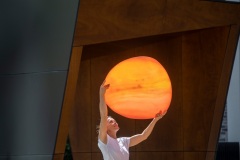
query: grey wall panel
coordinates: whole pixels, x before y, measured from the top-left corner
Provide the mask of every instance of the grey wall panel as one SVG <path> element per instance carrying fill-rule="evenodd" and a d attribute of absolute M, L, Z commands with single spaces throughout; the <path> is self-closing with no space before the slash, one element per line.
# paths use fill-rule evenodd
<path fill-rule="evenodd" d="M 62 1 L 54 0 L 22 0 L 20 1 L 16 0 L 0 1 L 0 70 L 0 74 L 13 74 L 35 72 L 45 72 L 53 70 L 67 70 L 71 51 L 72 40 L 74 32 L 75 22 L 77 14 L 78 4 L 78 0 L 60 0 Z"/>
<path fill-rule="evenodd" d="M 0 76 L 0 129 L 0 155 L 40 155 L 38 154 L 49 155 L 53 154 L 58 126 L 66 82 L 67 72 L 55 72 L 36 74 L 25 74 L 9 76 Z"/>
<path fill-rule="evenodd" d="M 52 160 L 52 155 L 32 155 L 30 156 L 0 156 L 0 160 Z"/>

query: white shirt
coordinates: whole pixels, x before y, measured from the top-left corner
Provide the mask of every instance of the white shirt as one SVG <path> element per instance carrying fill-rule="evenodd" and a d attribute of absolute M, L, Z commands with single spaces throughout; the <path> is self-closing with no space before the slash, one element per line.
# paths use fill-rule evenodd
<path fill-rule="evenodd" d="M 107 144 L 104 144 L 99 138 L 98 141 L 98 146 L 100 149 L 103 155 L 104 160 L 129 160 L 129 148 L 130 138 L 128 137 L 122 137 L 115 139 L 107 135 Z"/>

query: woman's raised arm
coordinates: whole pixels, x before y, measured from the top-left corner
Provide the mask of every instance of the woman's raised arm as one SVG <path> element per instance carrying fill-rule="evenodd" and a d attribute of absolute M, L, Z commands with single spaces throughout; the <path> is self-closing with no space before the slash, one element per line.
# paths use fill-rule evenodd
<path fill-rule="evenodd" d="M 166 113 L 165 111 L 164 113 L 160 113 L 156 114 L 156 116 L 147 127 L 141 134 L 133 135 L 135 136 L 130 137 L 130 142 L 129 146 L 131 147 L 136 145 L 147 139 L 152 132 L 153 129 L 157 121 L 163 117 Z"/>
<path fill-rule="evenodd" d="M 99 94 L 99 108 L 101 120 L 100 121 L 99 130 L 99 134 L 98 136 L 101 141 L 106 144 L 107 142 L 107 124 L 108 110 L 105 100 L 105 93 L 107 89 L 108 89 L 110 85 L 109 84 L 105 84 L 105 80 L 100 87 Z"/>

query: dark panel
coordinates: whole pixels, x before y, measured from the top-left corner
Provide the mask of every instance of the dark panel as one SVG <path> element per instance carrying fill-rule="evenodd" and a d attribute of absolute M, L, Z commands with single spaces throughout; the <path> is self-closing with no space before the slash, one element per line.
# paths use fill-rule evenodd
<path fill-rule="evenodd" d="M 164 40 L 160 39 L 156 39 L 155 42 L 143 44 L 137 48 L 135 52 L 140 55 L 145 54 L 154 58 L 158 60 L 165 68 L 169 75 L 172 84 L 172 88 L 173 92 L 172 101 L 170 107 L 166 116 L 157 123 L 152 133 L 147 140 L 137 146 L 137 151 L 176 151 L 183 150 L 183 141 L 182 118 L 182 104 L 181 106 L 182 101 L 181 94 L 182 94 L 181 83 L 181 44 L 182 46 L 181 38 L 181 34 L 174 35 L 169 35 L 169 37 L 165 37 Z M 151 120 L 147 120 L 145 121 L 136 121 L 136 133 L 140 133 L 147 127 Z"/>
<path fill-rule="evenodd" d="M 233 4 L 226 4 L 206 1 L 186 0 L 177 1 L 175 0 L 165 0 L 161 1 L 155 0 L 147 0 L 115 1 L 106 1 L 100 2 L 97 0 L 81 0 L 81 4 L 79 8 L 77 24 L 74 39 L 74 46 L 88 45 L 89 44 L 100 43 L 133 38 L 156 35 L 174 33 L 220 26 L 222 26 L 239 23 L 239 12 L 240 14 L 239 5 Z M 178 7 L 180 3 L 182 7 Z"/>
<path fill-rule="evenodd" d="M 37 155 L 42 154 L 47 155 L 51 155 L 54 149 L 60 113 L 61 109 L 65 86 L 67 72 L 56 72 L 52 73 L 32 74 L 26 74 L 11 76 L 0 76 L 0 86 L 1 90 L 0 95 L 0 128 L 2 128 L 0 134 L 0 147 L 1 155 L 30 155 L 32 154 Z"/>
<path fill-rule="evenodd" d="M 83 53 L 81 60 L 79 73 L 79 77 L 77 82 L 76 91 L 75 101 L 74 106 L 72 111 L 71 122 L 69 130 L 69 132 L 71 147 L 72 152 L 90 152 L 91 150 L 91 104 L 90 87 L 91 89 L 90 82 L 91 84 L 90 75 L 90 62 L 89 55 Z"/>
<path fill-rule="evenodd" d="M 31 155 L 29 156 L 0 156 L 0 160 L 52 160 L 52 155 Z"/>
<path fill-rule="evenodd" d="M 129 159 L 132 160 L 136 160 L 136 152 L 133 151 L 133 152 L 130 151 Z"/>
<path fill-rule="evenodd" d="M 92 160 L 91 157 L 91 153 L 72 153 L 73 157 L 73 160 Z M 94 158 L 93 160 L 95 160 Z"/>
<path fill-rule="evenodd" d="M 215 28 L 191 32 L 184 34 L 183 39 L 183 47 L 182 60 L 183 68 L 182 72 L 183 80 L 183 106 L 184 142 L 184 150 L 189 151 L 206 151 L 209 139 L 210 132 L 212 125 L 213 116 L 218 92 L 219 83 L 223 65 L 223 61 L 225 57 L 225 52 L 229 29 L 228 27 L 222 27 L 220 28 Z"/>
<path fill-rule="evenodd" d="M 136 160 L 163 160 L 161 159 L 166 160 L 183 160 L 183 152 L 137 152 L 136 155 Z"/>
<path fill-rule="evenodd" d="M 96 153 L 91 153 L 92 159 L 90 160 L 103 160 L 103 158 L 102 153 L 98 153 L 100 152 Z"/>
<path fill-rule="evenodd" d="M 205 160 L 206 156 L 206 152 L 184 152 L 184 160 Z"/>
<path fill-rule="evenodd" d="M 218 147 L 217 149 L 216 160 L 239 160 L 239 142 L 220 142 L 217 147 Z"/>
<path fill-rule="evenodd" d="M 148 159 L 151 160 L 149 159 L 153 160 L 157 160 L 162 159 L 162 153 L 160 152 L 136 152 L 136 160 L 144 160 Z"/>
<path fill-rule="evenodd" d="M 205 160 L 214 160 L 216 157 L 216 151 L 210 151 L 205 154 L 207 154 Z"/>
<path fill-rule="evenodd" d="M 0 74 L 12 74 L 34 72 L 43 72 L 53 70 L 67 70 L 68 66 L 74 29 L 78 6 L 78 0 L 51 1 L 45 0 L 24 0 L 20 1 L 10 0 L 1 2 L 1 12 L 0 17 L 1 21 L 0 30 Z"/>
<path fill-rule="evenodd" d="M 162 159 L 165 160 L 185 160 L 184 157 L 184 152 L 174 151 L 172 152 L 162 152 Z"/>

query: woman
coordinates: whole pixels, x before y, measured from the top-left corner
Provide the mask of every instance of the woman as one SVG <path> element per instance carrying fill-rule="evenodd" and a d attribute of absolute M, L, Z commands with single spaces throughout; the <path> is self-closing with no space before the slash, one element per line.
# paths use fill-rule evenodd
<path fill-rule="evenodd" d="M 111 117 L 108 116 L 108 110 L 107 105 L 106 105 L 104 96 L 106 91 L 110 86 L 110 84 L 104 84 L 105 80 L 102 85 L 100 87 L 100 101 L 99 105 L 100 113 L 101 120 L 100 121 L 98 137 L 98 146 L 100 149 L 103 155 L 104 160 L 128 160 L 129 158 L 129 147 L 135 146 L 136 145 L 147 139 L 148 137 L 151 133 L 157 121 L 163 117 L 166 113 L 165 111 L 163 114 L 159 113 L 156 116 L 144 131 L 140 134 L 135 135 L 131 137 L 123 137 L 117 138 L 117 132 L 119 129 L 118 123 Z"/>

